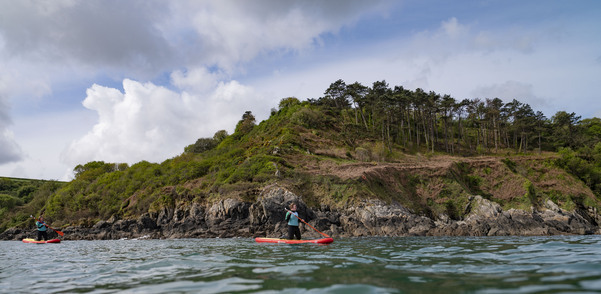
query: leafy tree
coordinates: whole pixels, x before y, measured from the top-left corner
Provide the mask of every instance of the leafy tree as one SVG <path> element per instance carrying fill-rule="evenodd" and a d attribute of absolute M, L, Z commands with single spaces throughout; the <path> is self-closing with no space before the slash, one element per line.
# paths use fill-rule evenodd
<path fill-rule="evenodd" d="M 281 100 L 278 106 L 278 107 L 280 110 L 288 107 L 301 104 L 299 100 L 297 98 L 293 97 L 289 97 Z"/>
<path fill-rule="evenodd" d="M 574 112 L 570 113 L 563 111 L 559 111 L 551 118 L 551 122 L 553 131 L 552 136 L 555 147 L 569 147 L 573 148 L 576 147 L 576 135 L 575 137 L 576 126 L 579 122 L 581 117 L 576 115 Z"/>
<path fill-rule="evenodd" d="M 449 153 L 453 153 L 452 135 L 449 131 L 449 125 L 451 124 L 453 117 L 453 110 L 456 106 L 456 100 L 449 95 L 444 95 L 440 102 L 441 118 L 443 123 L 444 141 L 445 151 Z"/>
<path fill-rule="evenodd" d="M 522 103 L 515 99 L 510 102 L 505 104 L 502 110 L 504 112 L 508 122 L 508 129 L 506 133 L 507 134 L 506 139 L 506 144 L 508 147 L 512 145 L 515 150 L 518 150 L 519 118 L 518 110 L 522 107 Z M 513 131 L 513 140 L 509 140 L 509 133 Z"/>
<path fill-rule="evenodd" d="M 593 118 L 583 119 L 579 124 L 582 130 L 582 138 L 583 136 L 582 144 L 590 146 L 593 146 L 599 142 L 601 142 L 601 118 Z"/>
<path fill-rule="evenodd" d="M 518 152 L 523 152 L 529 148 L 529 143 L 530 137 L 534 132 L 535 127 L 536 123 L 535 118 L 535 114 L 530 105 L 526 104 L 521 104 L 521 106 L 518 110 L 517 115 L 517 128 L 519 135 L 519 145 Z"/>
<path fill-rule="evenodd" d="M 0 178 L 0 191 L 7 191 L 12 190 L 17 187 L 16 186 L 15 182 L 10 180 L 11 179 L 4 178 Z"/>
<path fill-rule="evenodd" d="M 29 200 L 32 193 L 36 191 L 36 187 L 32 185 L 21 186 L 17 191 L 17 197 L 23 199 L 27 201 Z"/>
<path fill-rule="evenodd" d="M 542 140 L 543 134 L 547 128 L 547 119 L 541 111 L 537 111 L 535 116 L 536 126 L 536 132 L 538 136 L 538 153 L 542 152 Z"/>
<path fill-rule="evenodd" d="M 500 141 L 500 132 L 501 116 L 503 104 L 502 100 L 498 98 L 490 99 L 487 98 L 485 101 L 486 105 L 486 119 L 489 123 L 493 133 L 493 139 L 495 150 L 495 152 L 498 152 Z"/>
<path fill-rule="evenodd" d="M 217 141 L 212 138 L 199 138 L 194 144 L 190 145 L 185 148 L 185 152 L 190 153 L 201 153 L 210 150 L 214 148 L 218 145 Z"/>
<path fill-rule="evenodd" d="M 126 163 L 121 163 L 117 164 L 117 170 L 120 171 L 124 171 L 129 168 L 129 165 Z"/>
<path fill-rule="evenodd" d="M 366 98 L 370 105 L 370 115 L 368 120 L 371 124 L 372 132 L 378 134 L 381 140 L 389 145 L 390 141 L 390 133 L 389 131 L 391 123 L 391 114 L 390 109 L 388 106 L 392 99 L 392 90 L 388 87 L 388 83 L 384 80 L 373 83 L 372 88 L 367 92 Z"/>
<path fill-rule="evenodd" d="M 14 208 L 15 206 L 22 205 L 23 203 L 23 201 L 21 199 L 14 197 L 10 195 L 2 194 L 0 194 L 0 207 L 10 209 Z"/>
<path fill-rule="evenodd" d="M 212 138 L 199 138 L 194 144 L 186 146 L 184 150 L 187 153 L 202 153 L 206 151 L 211 150 L 217 147 L 228 135 L 227 131 L 221 130 L 216 132 Z"/>
<path fill-rule="evenodd" d="M 331 100 L 336 108 L 341 109 L 350 108 L 350 103 L 348 99 L 349 94 L 346 89 L 346 83 L 341 79 L 340 79 L 330 85 L 328 89 L 324 93 L 326 98 Z"/>
<path fill-rule="evenodd" d="M 75 177 L 77 178 L 81 176 L 86 175 L 89 177 L 94 178 L 98 175 L 116 170 L 117 166 L 111 163 L 106 163 L 103 161 L 93 161 L 87 163 L 83 165 L 77 165 L 74 169 Z"/>
<path fill-rule="evenodd" d="M 241 136 L 248 134 L 253 128 L 255 125 L 256 120 L 254 115 L 253 115 L 251 111 L 247 111 L 243 114 L 242 118 L 238 123 L 235 130 L 235 133 Z"/>
<path fill-rule="evenodd" d="M 362 123 L 366 130 L 368 129 L 367 121 L 366 120 L 364 111 L 366 103 L 365 96 L 367 95 L 369 88 L 363 85 L 358 82 L 354 82 L 356 83 L 351 84 L 346 87 L 347 94 L 351 99 L 355 108 L 355 123 L 358 123 L 358 118 L 360 115 Z"/>
<path fill-rule="evenodd" d="M 229 136 L 229 135 L 226 130 L 219 130 L 214 134 L 213 139 L 218 143 L 222 142 L 223 140 Z"/>

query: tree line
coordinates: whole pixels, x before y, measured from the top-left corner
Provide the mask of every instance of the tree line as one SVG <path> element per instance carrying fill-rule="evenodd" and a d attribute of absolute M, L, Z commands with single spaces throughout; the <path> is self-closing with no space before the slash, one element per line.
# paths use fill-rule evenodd
<path fill-rule="evenodd" d="M 344 131 L 350 136 L 363 136 L 368 135 L 381 141 L 389 148 L 399 146 L 411 151 L 445 152 L 451 154 L 476 154 L 506 152 L 511 150 L 517 153 L 537 151 L 556 151 L 567 146 L 573 150 L 590 147 L 601 141 L 601 120 L 597 118 L 584 119 L 572 112 L 559 111 L 549 119 L 540 111 L 533 110 L 531 106 L 516 99 L 506 103 L 499 98 L 478 98 L 458 100 L 447 94 L 441 94 L 419 88 L 413 91 L 400 86 L 390 87 L 386 81 L 375 81 L 371 87 L 365 86 L 357 82 L 348 85 L 341 78 L 330 85 L 321 98 L 309 99 L 310 103 L 326 107 L 341 114 L 344 124 Z"/>

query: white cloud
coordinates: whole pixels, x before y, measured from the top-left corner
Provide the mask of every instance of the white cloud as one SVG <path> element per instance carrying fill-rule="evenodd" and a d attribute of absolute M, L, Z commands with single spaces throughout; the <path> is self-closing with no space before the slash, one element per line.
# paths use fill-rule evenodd
<path fill-rule="evenodd" d="M 9 103 L 24 109 L 35 99 L 60 99 L 52 96 L 57 84 L 81 85 L 99 77 L 123 81 L 124 92 L 95 85 L 89 88 L 83 107 L 96 111 L 100 119 L 86 135 L 74 141 L 62 156 L 65 162 L 76 164 L 94 160 L 134 161 L 139 160 L 161 160 L 178 152 L 199 135 L 211 135 L 217 129 L 233 127 L 244 111 L 257 107 L 253 90 L 232 80 L 232 76 L 244 71 L 243 64 L 258 56 L 300 51 L 319 44 L 321 34 L 336 33 L 343 26 L 351 24 L 368 11 L 385 11 L 379 3 L 359 1 L 301 1 L 297 2 L 267 1 L 93 1 L 62 0 L 49 2 L 0 0 L 0 62 L 3 68 L 0 80 L 6 87 L 0 108 L 0 114 L 6 118 L 0 128 L 6 160 L 19 160 L 17 144 L 7 126 L 11 115 Z M 179 92 L 149 83 L 139 83 L 131 80 L 146 81 L 171 72 L 171 83 Z"/>
<path fill-rule="evenodd" d="M 68 180 L 69 178 L 64 176 L 66 171 L 72 172 L 74 166 L 61 163 L 58 156 L 75 136 L 83 136 L 94 124 L 92 113 L 88 110 L 79 110 L 77 111 L 64 111 L 58 115 L 54 113 L 40 113 L 16 117 L 12 126 L 15 141 L 19 143 L 22 155 L 19 161 L 0 165 L 0 175 L 16 177 L 46 179 Z"/>
<path fill-rule="evenodd" d="M 162 1 L 149 0 L 109 1 L 90 0 L 24 1 L 0 0 L 0 112 L 0 137 L 9 143 L 0 146 L 18 152 L 20 146 L 23 163 L 44 162 L 41 151 L 27 145 L 37 143 L 24 137 L 43 138 L 43 128 L 28 128 L 11 125 L 31 119 L 18 117 L 25 113 L 32 117 L 47 110 L 30 106 L 31 102 L 54 106 L 44 117 L 53 122 L 70 111 L 85 111 L 97 115 L 97 120 L 86 125 L 89 129 L 75 131 L 63 127 L 63 141 L 51 140 L 50 144 L 61 147 L 63 162 L 70 166 L 94 160 L 135 162 L 141 160 L 160 161 L 182 152 L 184 146 L 221 129 L 231 131 L 244 112 L 250 109 L 258 119 L 266 118 L 271 108 L 283 97 L 318 98 L 331 83 L 340 78 L 350 83 L 357 81 L 369 86 L 375 81 L 385 79 L 389 84 L 447 93 L 459 99 L 480 95 L 498 96 L 504 100 L 519 99 L 537 109 L 542 106 L 578 112 L 589 111 L 598 92 L 599 60 L 599 41 L 589 41 L 599 33 L 597 20 L 580 22 L 569 17 L 558 23 L 550 16 L 545 24 L 536 19 L 507 23 L 503 13 L 475 10 L 475 5 L 467 5 L 422 17 L 408 17 L 410 13 L 424 13 L 420 11 L 404 11 L 417 5 L 401 5 L 392 1 L 330 1 L 312 0 L 302 1 L 244 0 Z M 70 101 L 85 102 L 74 106 L 64 100 L 68 91 Z M 564 102 L 574 97 L 587 99 Z M 439 22 L 432 30 L 432 20 Z M 521 97 L 500 97 L 514 94 Z"/>
<path fill-rule="evenodd" d="M 171 83 L 181 89 L 198 93 L 206 93 L 211 91 L 215 89 L 218 85 L 219 81 L 225 79 L 224 75 L 215 73 L 211 73 L 208 69 L 204 67 L 198 68 L 192 68 L 185 72 L 181 70 L 174 71 L 171 75 Z"/>
<path fill-rule="evenodd" d="M 83 103 L 86 108 L 97 111 L 98 121 L 87 135 L 72 142 L 62 155 L 63 161 L 72 165 L 98 160 L 133 163 L 141 160 L 158 161 L 180 154 L 185 146 L 194 142 L 197 138 L 211 136 L 219 129 L 231 131 L 244 112 L 250 110 L 258 117 L 264 117 L 273 105 L 261 106 L 261 100 L 253 89 L 231 80 L 230 76 L 239 64 L 271 51 L 301 50 L 313 46 L 320 34 L 335 31 L 359 17 L 369 5 L 358 1 L 339 6 L 334 3 L 315 2 L 310 5 L 303 2 L 286 3 L 269 1 L 247 2 L 248 1 L 228 2 L 221 1 L 185 2 L 169 2 L 170 15 L 155 22 L 155 27 L 169 44 L 167 48 L 176 48 L 187 57 L 177 62 L 186 62 L 185 69 L 173 71 L 170 76 L 171 83 L 179 92 L 149 83 L 142 83 L 127 79 L 123 82 L 123 93 L 116 89 L 94 85 L 87 90 L 87 96 Z M 211 71 L 205 66 L 215 66 Z"/>
<path fill-rule="evenodd" d="M 336 32 L 342 27 L 353 23 L 361 16 L 374 11 L 386 11 L 386 1 L 274 1 L 270 0 L 254 1 L 226 1 L 216 0 L 194 1 L 155 1 L 151 0 L 109 1 L 90 0 L 86 1 L 66 0 L 46 2 L 0 0 L 0 60 L 20 59 L 18 66 L 28 62 L 45 71 L 60 74 L 66 69 L 95 74 L 99 72 L 142 80 L 152 79 L 158 74 L 174 71 L 179 68 L 215 66 L 229 71 L 261 54 L 277 52 L 302 50 L 318 44 L 321 35 Z"/>
<path fill-rule="evenodd" d="M 452 39 L 455 39 L 461 36 L 466 34 L 469 30 L 468 26 L 463 25 L 458 22 L 457 18 L 453 17 L 447 21 L 443 21 L 441 27 L 441 28 L 448 37 Z"/>
<path fill-rule="evenodd" d="M 113 3 L 104 1 L 54 1 L 50 2 L 28 1 L 4 1 L 0 15 L 0 34 L 6 41 L 5 51 L 12 57 L 20 56 L 36 62 L 55 64 L 66 63 L 72 66 L 90 66 L 106 68 L 127 68 L 132 71 L 137 68 L 141 70 L 156 70 L 168 56 L 172 56 L 161 35 L 151 24 L 159 19 L 162 5 L 150 5 L 151 2 L 133 1 Z"/>
<path fill-rule="evenodd" d="M 383 1 L 272 1 L 268 0 L 258 1 L 197 1 L 170 1 L 169 8 L 175 18 L 166 19 L 156 25 L 173 45 L 188 53 L 192 50 L 196 50 L 197 54 L 191 54 L 187 59 L 188 65 L 196 66 L 215 65 L 229 72 L 237 68 L 240 63 L 248 62 L 259 55 L 303 50 L 319 44 L 321 34 L 336 33 L 341 27 L 354 23 L 360 16 L 373 11 L 385 11 Z M 189 48 L 191 43 L 194 48 Z"/>
<path fill-rule="evenodd" d="M 500 84 L 494 84 L 486 86 L 482 86 L 477 88 L 472 91 L 472 97 L 483 98 L 493 98 L 504 97 L 504 102 L 509 102 L 514 99 L 522 102 L 529 101 L 535 101 L 539 106 L 545 104 L 544 100 L 539 98 L 534 95 L 533 90 L 533 85 L 519 82 L 515 81 L 507 81 Z"/>
<path fill-rule="evenodd" d="M 62 155 L 63 161 L 73 166 L 95 160 L 132 163 L 144 160 L 159 162 L 182 153 L 185 146 L 194 143 L 199 137 L 212 137 L 217 130 L 225 129 L 230 132 L 245 111 L 258 104 L 259 99 L 250 88 L 241 85 L 235 81 L 218 83 L 207 96 L 200 96 L 193 92 L 178 92 L 150 83 L 143 83 L 126 79 L 123 83 L 124 94 L 117 89 L 94 85 L 88 89 L 83 105 L 98 114 L 98 121 L 90 132 L 81 138 L 72 142 Z M 203 70 L 197 70 L 190 77 L 178 71 L 176 81 L 186 81 L 182 84 L 203 84 L 203 78 L 207 77 Z"/>
<path fill-rule="evenodd" d="M 514 99 L 530 104 L 535 111 L 542 111 L 549 117 L 559 110 L 573 111 L 588 117 L 598 114 L 600 106 L 591 102 L 599 92 L 594 90 L 595 80 L 601 73 L 598 64 L 592 61 L 599 55 L 592 47 L 579 45 L 583 37 L 574 33 L 575 28 L 564 28 L 564 38 L 556 38 L 556 33 L 551 30 L 538 29 L 549 34 L 541 34 L 535 38 L 531 37 L 537 28 L 500 30 L 484 30 L 476 23 L 465 25 L 458 19 L 452 17 L 442 21 L 437 29 L 356 47 L 354 56 L 335 56 L 326 62 L 312 64 L 302 71 L 282 70 L 280 74 L 255 81 L 253 85 L 272 97 L 296 96 L 300 98 L 318 98 L 331 83 L 340 78 L 349 83 L 358 81 L 369 87 L 375 81 L 384 79 L 391 85 L 401 85 L 409 89 L 420 88 L 450 95 L 459 100 L 467 98 L 501 98 L 505 103 Z M 488 40 L 482 44 L 484 35 Z"/>
<path fill-rule="evenodd" d="M 6 82 L 2 75 L 0 75 L 0 164 L 3 164 L 20 160 L 22 158 L 22 154 L 21 149 L 17 142 L 15 141 L 13 132 L 9 128 L 12 122 L 9 113 L 9 108 L 5 100 L 7 100 L 5 92 L 7 87 Z"/>
<path fill-rule="evenodd" d="M 14 139 L 13 133 L 4 126 L 0 125 L 0 164 L 8 163 L 18 161 L 22 159 L 22 152 L 20 147 Z"/>

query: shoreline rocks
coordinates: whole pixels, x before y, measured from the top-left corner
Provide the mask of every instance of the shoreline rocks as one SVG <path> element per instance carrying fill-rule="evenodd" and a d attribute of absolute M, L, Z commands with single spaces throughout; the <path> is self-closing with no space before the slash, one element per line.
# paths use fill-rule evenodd
<path fill-rule="evenodd" d="M 504 211 L 499 205 L 480 196 L 473 196 L 467 208 L 469 212 L 463 220 L 453 220 L 443 214 L 434 219 L 417 215 L 399 204 L 387 204 L 378 200 L 367 200 L 357 206 L 340 209 L 333 209 L 323 206 L 315 210 L 308 207 L 296 194 L 276 185 L 265 187 L 255 203 L 244 202 L 237 199 L 225 199 L 206 206 L 196 203 L 168 208 L 164 208 L 159 212 L 143 214 L 136 219 L 118 219 L 114 217 L 105 221 L 100 221 L 91 227 L 67 227 L 60 230 L 65 233 L 63 240 L 101 240 L 147 238 L 158 239 L 179 238 L 280 237 L 286 234 L 288 228 L 284 222 L 285 208 L 292 201 L 297 203 L 300 216 L 320 231 L 333 237 L 396 236 L 532 236 L 601 234 L 601 218 L 593 211 L 577 209 L 572 212 L 565 211 L 549 200 L 541 208 L 530 211 L 511 209 Z M 11 228 L 0 235 L 0 240 L 18 240 L 34 236 L 36 231 Z M 303 224 L 301 230 L 304 238 L 321 238 L 320 234 Z"/>

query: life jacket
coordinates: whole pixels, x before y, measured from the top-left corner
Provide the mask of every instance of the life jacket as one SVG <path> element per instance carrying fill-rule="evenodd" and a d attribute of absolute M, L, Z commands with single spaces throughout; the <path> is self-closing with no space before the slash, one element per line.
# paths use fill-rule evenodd
<path fill-rule="evenodd" d="M 41 231 L 46 231 L 47 229 L 47 227 L 45 223 L 41 221 L 37 220 L 39 221 L 36 221 L 36 225 L 38 230 Z"/>
<path fill-rule="evenodd" d="M 285 218 L 287 222 L 288 220 L 288 225 L 293 226 L 298 226 L 299 224 L 298 212 L 290 212 L 290 211 L 286 213 L 286 217 Z"/>

